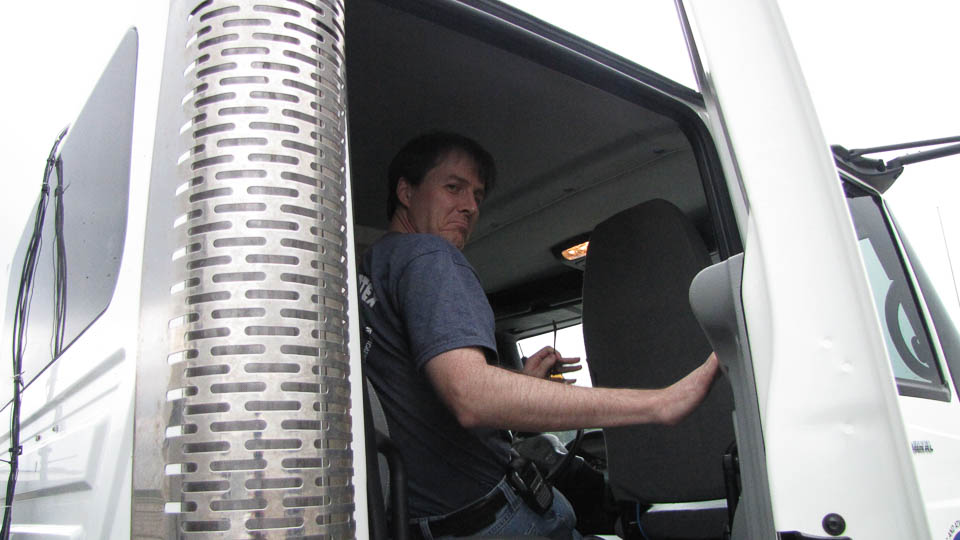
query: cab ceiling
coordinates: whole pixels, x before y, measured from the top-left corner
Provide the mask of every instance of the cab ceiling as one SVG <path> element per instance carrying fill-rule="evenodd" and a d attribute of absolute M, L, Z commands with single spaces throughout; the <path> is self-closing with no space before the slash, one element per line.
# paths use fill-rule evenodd
<path fill-rule="evenodd" d="M 703 189 L 688 143 L 674 121 L 513 53 L 372 0 L 349 0 L 346 10 L 346 42 L 350 164 L 355 216 L 363 239 L 386 228 L 386 169 L 391 158 L 406 141 L 429 130 L 453 130 L 478 140 L 496 157 L 499 182 L 482 206 L 480 223 L 465 251 L 490 293 L 576 271 L 560 264 L 550 251 L 557 243 L 586 232 L 609 215 L 654 197 L 668 199 L 697 220 L 705 215 Z"/>

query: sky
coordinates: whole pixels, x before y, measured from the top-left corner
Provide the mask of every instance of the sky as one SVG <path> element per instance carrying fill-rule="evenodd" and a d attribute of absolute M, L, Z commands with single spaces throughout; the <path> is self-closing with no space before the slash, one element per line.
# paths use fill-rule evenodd
<path fill-rule="evenodd" d="M 955 96 L 960 80 L 950 54 L 958 49 L 954 26 L 960 19 L 960 3 L 955 0 L 779 0 L 780 6 L 828 142 L 851 148 L 960 135 L 960 113 Z M 136 25 L 140 34 L 142 65 L 157 65 L 157 70 L 142 70 L 139 91 L 157 84 L 166 10 L 162 2 L 49 0 L 45 5 L 41 24 L 26 24 L 41 16 L 29 2 L 13 2 L 5 6 L 6 20 L 24 24 L 9 24 L 0 37 L 6 75 L 0 93 L 4 107 L 4 129 L 0 131 L 6 205 L 0 216 L 0 257 L 9 272 L 15 247 L 35 200 L 47 153 L 58 132 L 75 118 L 125 30 Z M 672 0 L 594 0 L 585 11 L 583 2 L 568 0 L 513 0 L 513 4 L 685 84 L 695 87 Z M 960 313 L 951 266 L 960 263 L 960 218 L 957 209 L 959 156 L 928 164 L 911 166 L 889 193 L 890 203 L 953 314 Z M 155 94 L 142 92 L 137 99 L 155 98 Z"/>

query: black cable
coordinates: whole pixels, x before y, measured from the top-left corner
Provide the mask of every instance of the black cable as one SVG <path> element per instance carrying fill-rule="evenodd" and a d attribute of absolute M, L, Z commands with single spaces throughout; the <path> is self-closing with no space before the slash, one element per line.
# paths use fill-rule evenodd
<path fill-rule="evenodd" d="M 51 173 L 56 169 L 59 173 L 62 169 L 61 162 L 56 152 L 67 131 L 66 127 L 60 134 L 53 145 L 47 160 L 32 233 L 28 244 L 20 277 L 16 307 L 14 314 L 12 354 L 13 366 L 13 394 L 10 424 L 10 468 L 5 497 L 3 519 L 0 525 L 0 539 L 5 540 L 9 538 L 19 461 L 22 450 L 20 443 L 20 410 L 23 381 L 22 367 L 26 344 L 25 340 L 36 268 L 42 244 L 42 234 L 49 194 Z"/>
<path fill-rule="evenodd" d="M 63 197 L 65 190 L 63 175 L 62 159 L 58 157 L 55 166 L 58 183 L 54 192 L 55 212 L 55 230 L 54 234 L 55 242 L 54 295 L 55 301 L 54 338 L 54 348 L 52 358 L 56 359 L 63 352 L 67 306 L 67 262 L 64 238 L 64 210 Z"/>

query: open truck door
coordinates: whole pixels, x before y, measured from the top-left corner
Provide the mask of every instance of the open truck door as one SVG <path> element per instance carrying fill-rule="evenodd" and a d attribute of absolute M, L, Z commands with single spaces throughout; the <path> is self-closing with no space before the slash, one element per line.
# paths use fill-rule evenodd
<path fill-rule="evenodd" d="M 657 312 L 627 309 L 631 319 L 610 323 L 616 335 L 657 324 L 667 328 L 692 308 L 722 363 L 733 398 L 736 452 L 715 455 L 718 490 L 708 490 L 690 507 L 720 511 L 702 538 L 938 538 L 955 533 L 957 468 L 950 465 L 958 417 L 954 374 L 945 360 L 956 340 L 905 254 L 878 190 L 840 162 L 842 182 L 822 135 L 776 5 L 758 0 L 679 2 L 678 10 L 700 86 L 697 92 L 504 4 L 486 0 L 288 0 L 281 2 L 172 0 L 166 22 L 164 62 L 136 61 L 136 39 L 124 43 L 127 72 L 162 71 L 157 104 L 137 99 L 140 122 L 101 121 L 100 131 L 133 132 L 134 146 L 102 160 L 114 179 L 130 175 L 130 197 L 73 199 L 65 190 L 66 211 L 92 216 L 105 207 L 123 209 L 121 278 L 91 304 L 73 343 L 51 355 L 41 346 L 57 326 L 39 324 L 41 297 L 34 298 L 31 366 L 47 366 L 23 392 L 21 481 L 13 487 L 11 532 L 52 537 L 217 538 L 376 538 L 402 535 L 383 528 L 375 454 L 377 443 L 364 419 L 355 265 L 360 252 L 386 230 L 386 164 L 403 141 L 431 129 L 457 130 L 481 141 L 497 158 L 502 181 L 484 202 L 483 219 L 463 252 L 476 269 L 495 313 L 501 358 L 520 361 L 516 341 L 560 327 L 573 328 L 584 320 L 584 253 L 562 254 L 623 214 L 648 208 L 654 237 L 670 216 L 696 245 L 702 270 L 685 294 Z M 663 537 L 679 535 L 679 501 L 646 501 L 628 479 L 617 489 L 634 515 L 629 528 L 661 509 Z M 917 305 L 894 310 L 903 331 L 894 339 L 873 278 L 898 265 L 905 271 L 896 288 Z M 649 265 L 650 275 L 676 277 L 665 254 Z M 37 291 L 56 290 L 55 272 L 40 271 Z M 870 260 L 868 245 L 892 254 L 894 262 Z M 603 440 L 590 439 L 599 467 L 605 462 Z M 63 176 L 69 180 L 74 158 L 64 153 Z M 56 246 L 55 227 L 47 227 L 44 246 Z M 123 171 L 143 171 L 142 156 L 152 153 L 150 174 Z M 633 385 L 656 385 L 641 373 Z"/>

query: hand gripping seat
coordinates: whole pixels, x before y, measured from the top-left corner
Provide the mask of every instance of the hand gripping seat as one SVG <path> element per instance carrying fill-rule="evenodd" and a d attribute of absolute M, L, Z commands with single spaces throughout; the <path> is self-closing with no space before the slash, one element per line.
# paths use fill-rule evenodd
<path fill-rule="evenodd" d="M 598 225 L 591 235 L 584 276 L 583 301 L 583 334 L 590 371 L 595 386 L 615 387 L 658 388 L 670 385 L 702 363 L 712 351 L 690 307 L 687 293 L 694 276 L 711 262 L 703 240 L 686 216 L 675 205 L 663 200 L 651 200 L 615 215 Z M 676 426 L 645 425 L 604 430 L 609 480 L 615 499 L 654 506 L 639 517 L 639 523 L 647 538 L 720 538 L 728 519 L 725 502 L 703 503 L 726 498 L 722 460 L 734 438 L 732 422 L 733 399 L 728 381 L 720 376 L 703 404 L 689 417 Z M 665 503 L 700 503 L 685 506 Z"/>

